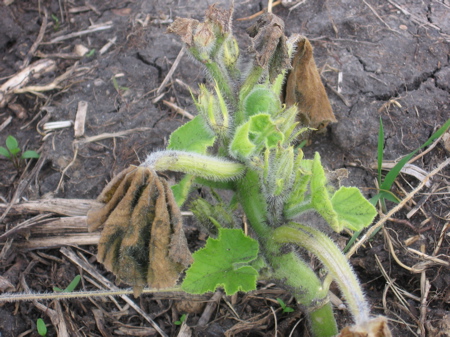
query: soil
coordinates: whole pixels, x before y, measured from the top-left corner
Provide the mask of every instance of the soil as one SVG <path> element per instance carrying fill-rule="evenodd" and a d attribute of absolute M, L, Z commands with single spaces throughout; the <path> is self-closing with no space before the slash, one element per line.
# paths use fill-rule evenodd
<path fill-rule="evenodd" d="M 43 58 L 55 61 L 54 69 L 30 81 L 29 85 L 47 85 L 68 71 L 73 71 L 51 91 L 16 93 L 0 111 L 0 145 L 4 145 L 8 134 L 16 137 L 22 149 L 37 150 L 42 158 L 15 167 L 11 161 L 0 158 L 0 196 L 4 212 L 11 201 L 62 199 L 95 199 L 112 177 L 131 164 L 139 164 L 149 153 L 165 147 L 170 133 L 188 120 L 163 102 L 170 102 L 193 114 L 197 113 L 189 89 L 206 82 L 205 72 L 190 56 L 184 55 L 169 81 L 157 92 L 182 48 L 180 39 L 166 33 L 167 24 L 178 16 L 202 20 L 209 1 L 166 1 L 146 0 L 124 1 L 45 1 L 4 0 L 0 6 L 0 86 L 25 66 Z M 419 147 L 450 118 L 450 2 L 446 0 L 366 0 L 313 1 L 305 0 L 293 9 L 279 5 L 272 10 L 285 21 L 286 36 L 296 33 L 307 35 L 314 47 L 314 54 L 338 122 L 329 126 L 325 134 L 315 135 L 305 152 L 310 158 L 317 150 L 328 170 L 347 169 L 350 176 L 341 183 L 360 187 L 369 197 L 377 192 L 375 187 L 378 134 L 381 118 L 385 134 L 384 160 L 396 160 Z M 352 257 L 351 261 L 362 283 L 374 313 L 388 316 L 394 336 L 450 336 L 450 275 L 449 271 L 450 169 L 447 165 L 367 244 Z M 147 336 L 159 334 L 134 309 L 120 299 L 104 298 L 51 301 L 2 303 L 0 309 L 0 336 L 37 336 L 36 320 L 41 317 L 48 323 L 48 336 L 65 335 L 56 330 L 49 317 L 51 312 L 63 311 L 69 336 Z M 203 310 L 191 311 L 186 322 L 193 334 L 199 336 L 274 336 L 277 329 L 279 336 L 307 336 L 305 318 L 286 291 L 273 285 L 261 283 L 258 292 L 221 299 L 208 322 L 199 325 Z M 50 292 L 54 285 L 64 289 L 81 270 L 64 255 L 56 243 L 37 249 L 26 249 L 20 243 L 36 234 L 29 228 L 1 242 L 0 281 L 10 281 L 10 288 L 0 285 L 1 290 L 24 291 L 26 283 L 33 292 Z M 176 336 L 181 328 L 173 323 L 186 311 L 178 297 L 145 295 L 135 301 L 167 335 Z M 427 174 L 444 161 L 450 150 L 442 140 L 413 163 Z M 73 123 L 64 128 L 44 130 L 45 122 L 74 121 L 82 101 L 88 103 L 84 136 L 75 138 Z M 265 1 L 236 0 L 234 18 L 247 18 L 268 6 Z M 402 198 L 421 182 L 409 174 L 401 174 L 392 192 Z M 72 247 L 109 279 L 114 280 L 95 260 L 96 245 L 77 245 Z M 20 214 L 11 209 L 3 219 L 1 234 L 37 214 Z M 253 20 L 235 21 L 234 31 L 242 48 L 248 44 L 246 29 Z M 55 42 L 56 38 L 83 31 L 95 24 L 108 24 L 108 28 Z M 187 230 L 190 241 L 204 241 L 204 236 L 189 223 Z M 277 297 L 296 309 L 294 313 L 271 312 L 279 307 Z M 32 49 L 45 19 L 44 9 L 49 20 L 38 47 Z M 84 273 L 80 289 L 95 289 Z M 80 44 L 90 51 L 82 57 L 75 55 L 74 50 Z M 338 317 L 342 326 L 350 321 L 344 310 Z M 85 138 L 105 134 L 103 139 L 89 142 Z M 115 41 L 103 54 L 99 51 L 110 41 Z M 417 205 L 421 208 L 411 217 L 406 215 Z M 230 1 L 217 1 L 224 9 L 230 6 Z M 350 236 L 345 233 L 340 238 L 346 242 Z M 388 210 L 396 205 L 388 203 Z"/>

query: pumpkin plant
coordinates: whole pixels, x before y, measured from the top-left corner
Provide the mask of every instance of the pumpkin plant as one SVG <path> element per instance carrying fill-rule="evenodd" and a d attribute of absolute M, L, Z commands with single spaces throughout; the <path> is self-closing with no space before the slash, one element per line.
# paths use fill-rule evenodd
<path fill-rule="evenodd" d="M 309 129 L 299 125 L 297 104 L 287 108 L 280 99 L 286 75 L 291 66 L 295 43 L 307 40 L 303 37 L 285 38 L 283 21 L 269 12 L 248 30 L 252 43 L 250 47 L 251 61 L 245 65 L 240 59 L 240 50 L 231 28 L 233 10 L 221 10 L 212 5 L 207 11 L 205 21 L 177 18 L 167 30 L 180 36 L 195 59 L 206 68 L 212 80 L 212 89 L 201 84 L 199 96 L 195 99 L 198 115 L 172 133 L 166 150 L 153 153 L 138 167 L 130 167 L 118 175 L 104 190 L 98 200 L 103 203 L 102 207 L 90 211 L 88 221 L 91 231 L 105 225 L 99 244 L 99 260 L 120 278 L 134 287 L 135 295 L 139 295 L 145 285 L 158 288 L 173 286 L 184 268 L 190 265 L 181 284 L 181 289 L 191 294 L 202 294 L 222 287 L 227 295 L 254 290 L 259 279 L 268 279 L 289 290 L 307 315 L 313 336 L 335 336 L 338 332 L 328 292 L 331 281 L 336 281 L 355 321 L 355 326 L 343 328 L 340 336 L 390 336 L 385 318 L 371 318 L 369 307 L 357 278 L 345 256 L 325 232 L 323 226 L 299 220 L 303 214 L 314 212 L 326 222 L 330 231 L 340 232 L 345 228 L 356 232 L 369 225 L 377 212 L 356 187 L 341 187 L 335 191 L 329 184 L 318 153 L 311 159 L 305 159 L 301 149 L 295 147 L 298 136 Z M 210 236 L 205 246 L 191 256 L 182 230 L 180 207 L 189 207 Z M 317 256 L 329 274 L 321 279 L 301 255 L 299 250 L 305 250 Z M 175 185 L 170 187 L 161 174 L 164 170 L 180 172 L 185 176 Z M 213 198 L 189 197 L 199 186 L 210 188 Z M 313 95 L 319 91 L 323 100 L 324 90 L 313 90 L 322 83 L 316 80 L 310 88 L 306 82 L 301 95 Z M 245 214 L 250 230 L 249 236 L 240 228 L 237 214 Z M 224 201 L 217 192 L 220 188 L 233 191 L 231 201 Z M 312 69 L 301 69 L 298 74 L 312 74 Z M 315 66 L 314 62 L 299 62 L 304 67 Z M 325 122 L 335 121 L 333 115 L 327 114 Z"/>

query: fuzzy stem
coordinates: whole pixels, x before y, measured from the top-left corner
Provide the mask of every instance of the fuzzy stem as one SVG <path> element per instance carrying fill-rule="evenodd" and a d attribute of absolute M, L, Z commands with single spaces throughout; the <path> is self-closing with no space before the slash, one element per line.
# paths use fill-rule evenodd
<path fill-rule="evenodd" d="M 321 281 L 309 266 L 294 253 L 284 254 L 280 255 L 280 250 L 283 244 L 276 243 L 272 238 L 274 231 L 267 223 L 267 205 L 259 188 L 260 183 L 258 174 L 254 171 L 248 170 L 245 177 L 237 181 L 237 188 L 239 199 L 251 226 L 256 233 L 261 244 L 261 248 L 266 260 L 273 269 L 273 277 L 280 283 L 284 284 L 294 295 L 299 303 L 306 308 L 310 318 L 311 329 L 316 337 L 327 337 L 337 335 L 337 329 L 331 306 L 327 297 L 327 290 L 322 288 Z"/>
<path fill-rule="evenodd" d="M 291 219 L 298 215 L 303 213 L 314 209 L 313 204 L 312 206 L 311 198 L 307 198 L 309 199 L 305 201 L 294 205 L 287 205 L 286 209 L 284 211 L 284 215 L 287 219 Z"/>
<path fill-rule="evenodd" d="M 217 63 L 213 62 L 207 63 L 205 65 L 211 75 L 217 83 L 219 88 L 224 94 L 224 95 L 227 100 L 232 106 L 236 106 L 236 98 L 229 77 Z"/>
<path fill-rule="evenodd" d="M 365 299 L 359 283 L 345 256 L 334 243 L 334 242 L 323 233 L 313 228 L 292 222 L 288 225 L 278 227 L 273 234 L 273 238 L 276 242 L 284 244 L 289 243 L 293 243 L 303 247 L 317 256 L 333 277 L 347 301 L 349 308 L 357 325 L 358 324 L 368 321 L 370 314 L 368 305 Z"/>
<path fill-rule="evenodd" d="M 189 174 L 215 181 L 225 181 L 237 179 L 244 173 L 245 167 L 243 164 L 224 159 L 202 155 L 193 152 L 177 151 L 168 150 L 153 153 L 147 157 L 146 161 L 140 166 L 149 167 L 157 171 L 163 171 L 167 170 Z"/>

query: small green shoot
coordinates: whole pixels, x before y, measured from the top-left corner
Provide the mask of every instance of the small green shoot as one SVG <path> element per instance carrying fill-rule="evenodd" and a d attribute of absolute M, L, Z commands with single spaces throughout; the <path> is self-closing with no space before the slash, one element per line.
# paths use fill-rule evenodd
<path fill-rule="evenodd" d="M 54 28 L 53 26 L 54 31 L 58 31 L 60 28 L 60 21 L 58 17 L 54 14 L 51 14 L 51 18 L 53 19 L 54 23 Z"/>
<path fill-rule="evenodd" d="M 87 58 L 92 56 L 94 55 L 96 51 L 95 49 L 91 49 L 88 53 L 86 53 L 85 57 L 87 57 Z"/>
<path fill-rule="evenodd" d="M 39 318 L 38 320 L 37 318 L 36 324 L 37 330 L 39 335 L 43 337 L 46 337 L 47 335 L 47 328 L 45 323 L 43 319 Z"/>
<path fill-rule="evenodd" d="M 187 315 L 185 314 L 184 314 L 178 319 L 180 320 L 175 321 L 174 324 L 178 326 L 182 325 L 185 320 L 187 319 Z"/>
<path fill-rule="evenodd" d="M 127 87 L 120 86 L 117 81 L 116 76 L 113 76 L 112 79 L 113 85 L 115 89 L 119 94 L 120 95 L 124 92 L 129 90 L 129 88 Z"/>
<path fill-rule="evenodd" d="M 278 298 L 276 299 L 277 301 L 280 305 L 283 311 L 283 313 L 290 313 L 295 311 L 294 309 L 286 305 L 282 299 Z"/>
<path fill-rule="evenodd" d="M 22 162 L 25 159 L 35 158 L 39 158 L 40 155 L 35 151 L 31 150 L 26 151 L 22 153 L 17 140 L 13 135 L 9 135 L 5 142 L 6 148 L 0 145 L 0 154 L 10 160 L 18 171 L 21 166 Z"/>
<path fill-rule="evenodd" d="M 443 135 L 450 127 L 450 119 L 431 136 L 425 143 L 415 150 L 404 157 L 388 172 L 383 181 L 381 172 L 382 170 L 384 143 L 384 126 L 380 117 L 380 124 L 378 142 L 378 159 L 377 164 L 378 168 L 377 177 L 380 192 L 374 196 L 369 200 L 371 204 L 375 206 L 378 201 L 380 202 L 383 212 L 387 212 L 386 208 L 385 201 L 388 200 L 398 204 L 399 200 L 390 190 L 394 182 L 400 173 L 402 169 L 415 154 L 421 149 L 430 145 L 435 140 Z M 346 246 L 344 252 L 348 251 L 359 236 L 362 230 L 360 231 L 356 231 Z M 373 235 L 377 233 L 376 231 Z"/>
<path fill-rule="evenodd" d="M 74 277 L 74 278 L 71 282 L 64 290 L 58 287 L 53 287 L 53 291 L 58 292 L 71 292 L 76 288 L 79 283 L 81 279 L 81 277 L 82 276 L 78 275 Z"/>

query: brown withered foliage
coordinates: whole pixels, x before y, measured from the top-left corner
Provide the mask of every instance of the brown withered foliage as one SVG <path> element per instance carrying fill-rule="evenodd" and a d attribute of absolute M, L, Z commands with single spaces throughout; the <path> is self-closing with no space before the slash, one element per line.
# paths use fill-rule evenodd
<path fill-rule="evenodd" d="M 105 188 L 97 199 L 104 207 L 89 210 L 87 221 L 90 232 L 104 226 L 98 246 L 98 261 L 104 264 L 107 270 L 111 271 L 122 281 L 133 286 L 135 296 L 139 295 L 145 285 L 154 288 L 167 288 L 175 285 L 180 273 L 193 261 L 187 246 L 187 242 L 183 231 L 181 214 L 168 183 L 149 168 L 131 166 L 118 174 Z"/>
<path fill-rule="evenodd" d="M 311 44 L 307 38 L 302 36 L 297 43 L 297 50 L 292 62 L 292 69 L 287 80 L 285 102 L 288 107 L 297 104 L 298 112 L 297 118 L 303 126 L 308 126 L 319 130 L 324 128 L 331 122 L 337 122 L 332 110 L 327 94 L 322 82 L 313 57 L 313 49 Z"/>
<path fill-rule="evenodd" d="M 340 331 L 342 332 L 335 337 L 392 337 L 391 333 L 388 326 L 387 320 L 384 316 L 379 316 L 360 326 L 346 327 Z"/>
<path fill-rule="evenodd" d="M 272 83 L 282 71 L 286 69 L 290 69 L 290 60 L 286 43 L 287 39 L 284 33 L 284 22 L 282 19 L 271 13 L 267 13 L 258 19 L 256 23 L 246 30 L 252 39 L 252 46 L 249 50 L 255 54 L 255 64 L 265 69 L 269 69 L 269 79 Z"/>
<path fill-rule="evenodd" d="M 173 33 L 180 36 L 183 42 L 187 44 L 190 48 L 193 44 L 193 39 L 194 33 L 196 29 L 199 24 L 198 20 L 187 18 L 181 18 L 177 17 L 171 25 L 167 29 L 167 33 Z"/>

